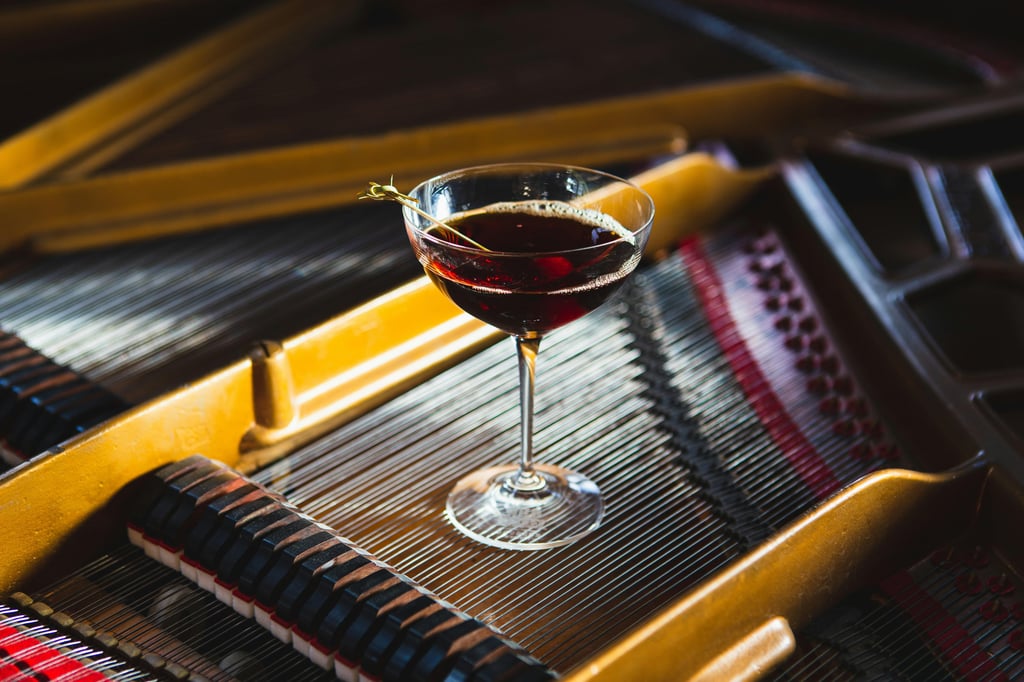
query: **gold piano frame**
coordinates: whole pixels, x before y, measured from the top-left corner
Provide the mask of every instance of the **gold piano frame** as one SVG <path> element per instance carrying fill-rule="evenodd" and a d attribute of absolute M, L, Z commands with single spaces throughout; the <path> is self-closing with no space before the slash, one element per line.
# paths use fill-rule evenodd
<path fill-rule="evenodd" d="M 43 252 L 137 239 L 348 203 L 367 180 L 393 175 L 404 184 L 451 166 L 527 157 L 584 163 L 679 150 L 687 135 L 758 134 L 843 109 L 854 95 L 846 87 L 804 74 L 782 74 L 505 117 L 462 122 L 368 138 L 332 141 L 95 177 L 81 176 L 137 136 L 128 136 L 79 163 L 68 179 L 0 194 L 0 211 L 7 225 L 0 250 L 26 245 Z M 27 589 L 69 566 L 78 566 L 124 537 L 124 488 L 142 473 L 198 452 L 245 471 L 367 410 L 495 340 L 496 333 L 457 310 L 422 278 L 288 340 L 258 343 L 247 358 L 134 409 L 31 460 L 0 478 L 1 590 Z M 568 680 L 754 679 L 793 651 L 794 631 L 846 593 L 974 527 L 984 527 L 1016 566 L 1023 559 L 1002 519 L 1020 517 L 1024 495 L 1000 473 L 981 463 L 938 474 L 887 469 L 852 485 L 650 618 L 645 624 L 566 675 Z M 239 64 L 214 58 L 245 42 L 253 29 L 320 3 L 294 1 L 277 5 L 107 91 L 0 147 L 1 183 L 14 188 L 44 176 L 130 124 L 98 129 L 94 120 L 119 102 L 132 102 L 132 125 L 149 132 L 161 125 L 160 107 L 191 90 L 195 106 L 216 71 L 194 72 L 195 60 L 212 59 L 223 76 Z M 661 216 L 652 252 L 669 244 L 683 231 L 706 225 L 766 176 L 731 172 L 699 153 L 676 159 L 642 180 L 656 195 Z M 185 72 L 196 75 L 183 89 L 150 99 L 147 83 Z M 54 146 L 55 135 L 70 131 L 76 143 Z"/>

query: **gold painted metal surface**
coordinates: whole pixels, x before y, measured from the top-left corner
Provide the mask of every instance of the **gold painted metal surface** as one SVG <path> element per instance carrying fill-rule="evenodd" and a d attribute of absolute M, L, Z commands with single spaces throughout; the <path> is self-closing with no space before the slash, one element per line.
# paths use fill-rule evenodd
<path fill-rule="evenodd" d="M 264 429 L 274 431 L 289 427 L 297 419 L 297 411 L 293 377 L 287 355 L 280 343 L 272 341 L 263 341 L 258 343 L 251 353 L 253 392 L 254 428 Z"/>
<path fill-rule="evenodd" d="M 796 638 L 786 619 L 782 617 L 776 617 L 768 620 L 761 626 L 744 636 L 696 673 L 692 678 L 694 682 L 715 682 L 721 680 L 728 680 L 735 682 L 758 679 L 774 665 L 788 657 L 795 650 Z"/>
<path fill-rule="evenodd" d="M 117 512 L 116 496 L 131 480 L 159 465 L 181 458 L 188 452 L 202 452 L 211 457 L 230 462 L 237 458 L 237 444 L 241 434 L 252 422 L 248 363 L 237 363 L 203 380 L 171 393 L 158 402 L 136 408 L 77 439 L 64 452 L 43 455 L 8 473 L 0 482 L 0 542 L 6 558 L 0 565 L 0 583 L 7 592 L 31 576 L 44 575 L 50 562 L 80 562 L 84 551 L 98 551 L 109 545 L 124 517 Z"/>
<path fill-rule="evenodd" d="M 237 465 L 244 470 L 272 459 L 374 405 L 379 404 L 419 379 L 452 363 L 474 350 L 501 337 L 498 332 L 457 309 L 423 276 L 367 305 L 335 318 L 317 328 L 285 342 L 280 353 L 273 354 L 274 363 L 256 364 L 268 378 L 253 392 L 254 414 L 281 414 L 282 392 L 269 387 L 292 385 L 292 418 L 285 423 L 269 424 L 269 419 L 256 420 L 238 445 L 243 459 Z"/>
<path fill-rule="evenodd" d="M 656 208 L 655 225 L 646 247 L 647 254 L 652 255 L 673 247 L 684 237 L 713 225 L 734 209 L 758 187 L 777 172 L 772 166 L 748 169 L 730 169 L 708 154 L 696 152 L 663 163 L 631 178 L 653 197 Z"/>
<path fill-rule="evenodd" d="M 790 634 L 776 624 L 780 616 L 791 630 L 806 624 L 813 616 L 857 587 L 879 578 L 972 527 L 990 471 L 977 463 L 956 471 L 934 475 L 892 468 L 865 476 L 654 617 L 651 621 L 565 678 L 570 682 L 593 680 L 667 680 L 704 679 L 715 670 L 721 654 L 737 648 L 745 666 L 755 666 L 764 673 L 779 660 Z M 760 663 L 754 656 L 764 654 Z"/>
<path fill-rule="evenodd" d="M 452 167 L 506 160 L 541 160 L 594 164 L 680 150 L 685 135 L 759 135 L 795 120 L 804 120 L 846 107 L 849 93 L 840 85 L 807 76 L 782 75 L 607 100 L 513 116 L 501 116 L 358 138 L 256 152 L 31 188 L 0 195 L 0 213 L 6 217 L 7 230 L 0 237 L 0 251 L 27 244 L 39 252 L 66 250 L 219 226 L 246 220 L 351 203 L 368 180 L 393 177 L 401 187 Z"/>
<path fill-rule="evenodd" d="M 297 39 L 312 30 L 334 25 L 353 15 L 358 2 L 339 3 L 322 0 L 285 0 L 258 12 L 100 91 L 0 144 L 0 189 L 16 188 L 38 179 L 104 139 L 123 133 L 144 119 L 156 115 L 164 125 L 170 116 L 181 116 L 227 86 L 240 70 L 250 69 L 283 44 Z M 137 138 L 141 131 L 137 130 L 118 142 L 123 144 Z"/>
<path fill-rule="evenodd" d="M 692 679 L 749 678 L 752 673 L 764 673 L 791 649 L 792 632 L 855 588 L 881 577 L 971 528 L 990 471 L 979 462 L 949 473 L 931 474 L 893 469 L 873 473 L 842 491 L 674 603 L 631 634 L 564 678 L 569 682 L 645 679 L 651 682 Z"/>

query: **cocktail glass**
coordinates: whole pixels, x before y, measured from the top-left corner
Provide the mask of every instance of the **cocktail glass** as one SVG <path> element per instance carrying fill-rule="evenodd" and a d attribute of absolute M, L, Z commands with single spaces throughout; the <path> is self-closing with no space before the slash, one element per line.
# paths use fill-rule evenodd
<path fill-rule="evenodd" d="M 521 420 L 519 463 L 476 471 L 459 480 L 447 498 L 446 513 L 453 525 L 468 536 L 488 545 L 512 549 L 542 549 L 568 544 L 599 527 L 605 508 L 599 487 L 582 473 L 534 461 L 533 422 L 535 363 L 543 335 L 594 310 L 617 290 L 640 261 L 655 212 L 651 197 L 636 185 L 616 176 L 585 168 L 546 164 L 497 164 L 456 170 L 426 180 L 408 193 L 423 214 L 406 206 L 402 211 L 413 250 L 431 280 L 461 309 L 510 335 L 515 341 L 519 365 Z"/>

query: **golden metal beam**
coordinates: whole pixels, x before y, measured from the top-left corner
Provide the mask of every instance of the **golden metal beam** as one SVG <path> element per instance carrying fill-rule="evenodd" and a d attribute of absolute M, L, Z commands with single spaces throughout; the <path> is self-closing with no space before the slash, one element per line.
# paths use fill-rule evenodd
<path fill-rule="evenodd" d="M 643 680 L 655 682 L 686 680 L 746 680 L 759 678 L 793 651 L 795 631 L 847 594 L 909 564 L 941 544 L 955 540 L 974 524 L 990 472 L 989 467 L 975 462 L 958 470 L 936 474 L 894 469 L 876 472 L 849 486 L 698 587 L 564 678 L 568 682 L 597 682 L 607 680 Z"/>
<path fill-rule="evenodd" d="M 100 142 L 110 138 L 169 108 L 177 116 L 184 115 L 183 101 L 191 108 L 198 106 L 259 64 L 277 49 L 316 30 L 322 30 L 353 17 L 359 4 L 354 0 L 339 3 L 328 0 L 284 0 L 259 11 L 117 82 L 38 124 L 0 143 L 0 190 L 21 187 L 49 173 Z"/>
<path fill-rule="evenodd" d="M 207 228 L 350 203 L 368 180 L 395 176 L 395 182 L 407 186 L 437 172 L 461 166 L 507 160 L 548 160 L 592 165 L 680 150 L 686 135 L 759 135 L 787 123 L 841 110 L 849 102 L 843 87 L 804 76 L 782 75 L 625 97 L 510 116 L 500 116 L 369 136 L 214 158 L 29 188 L 0 195 L 0 212 L 7 228 L 0 236 L 0 251 L 27 244 L 39 252 L 67 250 Z"/>

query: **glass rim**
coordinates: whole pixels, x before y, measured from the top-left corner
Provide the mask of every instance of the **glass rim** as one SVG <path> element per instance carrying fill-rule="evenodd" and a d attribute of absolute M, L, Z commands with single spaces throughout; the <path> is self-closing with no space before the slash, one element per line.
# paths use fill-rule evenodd
<path fill-rule="evenodd" d="M 483 171 L 519 168 L 539 170 L 561 170 L 578 171 L 600 176 L 614 182 L 621 183 L 636 191 L 639 195 L 646 198 L 650 208 L 650 214 L 642 226 L 634 230 L 622 225 L 621 227 L 634 237 L 651 228 L 656 211 L 653 199 L 647 191 L 632 181 L 610 173 L 589 167 L 549 162 L 502 162 L 463 167 L 434 175 L 418 183 L 406 196 L 413 197 L 420 188 L 429 183 L 443 181 L 450 177 Z M 413 221 L 411 228 L 425 239 L 444 248 L 475 255 L 485 254 L 491 257 L 535 257 L 539 256 L 576 253 L 594 249 L 606 248 L 628 241 L 626 237 L 620 236 L 610 241 L 577 248 L 547 251 L 512 251 L 490 250 L 459 244 L 437 237 L 418 225 Z M 414 211 L 403 205 L 403 217 L 413 215 L 425 220 Z M 441 229 L 438 225 L 431 223 L 432 229 Z M 408 227 L 411 222 L 406 218 L 405 222 Z"/>

